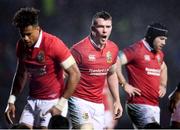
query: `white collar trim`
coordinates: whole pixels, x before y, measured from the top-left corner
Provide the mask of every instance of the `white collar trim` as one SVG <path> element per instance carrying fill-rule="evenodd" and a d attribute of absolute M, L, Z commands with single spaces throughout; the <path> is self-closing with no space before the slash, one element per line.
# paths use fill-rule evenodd
<path fill-rule="evenodd" d="M 90 35 L 90 40 L 91 42 L 96 48 L 101 49 L 93 40 Z"/>
<path fill-rule="evenodd" d="M 40 34 L 38 40 L 35 45 L 34 48 L 39 48 L 42 40 L 42 31 L 41 29 Z"/>
<path fill-rule="evenodd" d="M 154 49 L 151 47 L 150 46 L 144 39 L 142 40 L 145 47 L 150 51 L 152 51 Z"/>

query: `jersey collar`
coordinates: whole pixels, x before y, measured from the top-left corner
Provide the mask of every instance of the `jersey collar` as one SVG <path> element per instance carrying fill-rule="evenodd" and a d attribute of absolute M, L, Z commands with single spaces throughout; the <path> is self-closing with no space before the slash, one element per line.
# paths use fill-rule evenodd
<path fill-rule="evenodd" d="M 144 38 L 143 40 L 142 40 L 145 47 L 150 51 L 155 50 L 151 47 L 150 46 L 145 40 Z"/>
<path fill-rule="evenodd" d="M 89 38 L 91 42 L 94 47 L 99 49 L 102 50 L 104 48 L 99 48 L 101 47 L 97 45 L 93 40 L 90 34 Z"/>

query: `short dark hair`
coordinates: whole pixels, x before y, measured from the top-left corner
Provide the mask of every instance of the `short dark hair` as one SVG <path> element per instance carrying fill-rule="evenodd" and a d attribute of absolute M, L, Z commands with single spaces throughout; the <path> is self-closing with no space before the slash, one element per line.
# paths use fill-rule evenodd
<path fill-rule="evenodd" d="M 24 8 L 20 8 L 15 14 L 13 18 L 13 25 L 14 25 L 19 28 L 23 28 L 28 26 L 30 25 L 34 25 L 32 26 L 37 25 L 38 25 L 38 15 L 40 11 L 39 10 L 32 7 L 30 8 L 31 7 L 28 7 Z"/>
<path fill-rule="evenodd" d="M 95 25 L 97 23 L 95 22 L 97 18 L 101 18 L 105 20 L 109 20 L 108 19 L 112 20 L 112 16 L 107 12 L 105 11 L 102 11 L 98 12 L 93 16 L 92 21 L 92 25 Z"/>

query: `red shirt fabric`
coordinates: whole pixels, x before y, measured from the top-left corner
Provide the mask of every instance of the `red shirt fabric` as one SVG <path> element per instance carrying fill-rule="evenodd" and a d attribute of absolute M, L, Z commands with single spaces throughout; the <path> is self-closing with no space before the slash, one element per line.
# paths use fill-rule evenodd
<path fill-rule="evenodd" d="M 81 73 L 81 77 L 74 94 L 72 95 L 92 102 L 98 103 L 102 103 L 102 93 L 106 77 L 108 72 L 110 68 L 116 61 L 118 53 L 118 48 L 116 44 L 111 41 L 108 40 L 106 46 L 102 49 L 97 48 L 90 40 L 90 36 L 83 39 L 83 40 L 76 44 L 71 48 L 71 52 L 75 59 L 77 63 Z"/>
<path fill-rule="evenodd" d="M 39 43 L 36 43 L 34 47 L 29 47 L 25 46 L 21 40 L 17 43 L 17 57 L 19 58 L 20 64 L 24 64 L 28 73 L 29 85 L 30 90 L 29 95 L 34 98 L 41 99 L 54 99 L 60 97 L 62 93 L 64 86 L 63 75 L 63 71 L 60 65 L 60 63 L 66 60 L 71 55 L 70 51 L 62 41 L 58 38 L 52 35 L 45 32 L 41 32 L 42 34 L 39 45 L 36 45 Z"/>
<path fill-rule="evenodd" d="M 126 65 L 126 67 L 128 75 L 129 83 L 135 87 L 139 88 L 141 91 L 141 96 L 136 96 L 131 98 L 130 97 L 128 101 L 129 103 L 144 104 L 152 105 L 156 106 L 159 105 L 159 95 L 158 93 L 160 85 L 160 69 L 162 62 L 163 64 L 163 59 L 164 55 L 162 51 L 158 52 L 159 53 L 154 53 L 148 49 L 148 43 L 147 43 L 143 40 L 141 40 L 127 48 L 126 47 L 123 51 L 127 58 L 128 62 Z"/>

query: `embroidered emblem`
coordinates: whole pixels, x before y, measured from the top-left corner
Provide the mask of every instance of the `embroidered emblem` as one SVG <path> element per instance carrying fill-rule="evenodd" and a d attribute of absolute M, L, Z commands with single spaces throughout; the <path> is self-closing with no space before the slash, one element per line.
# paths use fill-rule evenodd
<path fill-rule="evenodd" d="M 42 63 L 43 62 L 45 61 L 45 56 L 44 51 L 41 50 L 41 52 L 40 50 L 36 58 L 38 62 Z"/>
<path fill-rule="evenodd" d="M 107 63 L 112 63 L 112 55 L 110 51 L 109 50 L 106 54 L 106 57 Z"/>
<path fill-rule="evenodd" d="M 82 118 L 86 120 L 90 119 L 89 118 L 89 117 L 88 113 L 83 113 Z"/>
<path fill-rule="evenodd" d="M 146 54 L 144 56 L 144 60 L 146 61 L 150 61 L 150 56 Z"/>
<path fill-rule="evenodd" d="M 95 61 L 96 59 L 95 55 L 91 54 L 89 54 L 88 59 L 90 61 Z"/>
<path fill-rule="evenodd" d="M 161 63 L 161 59 L 160 55 L 157 55 L 156 57 L 159 64 Z"/>

